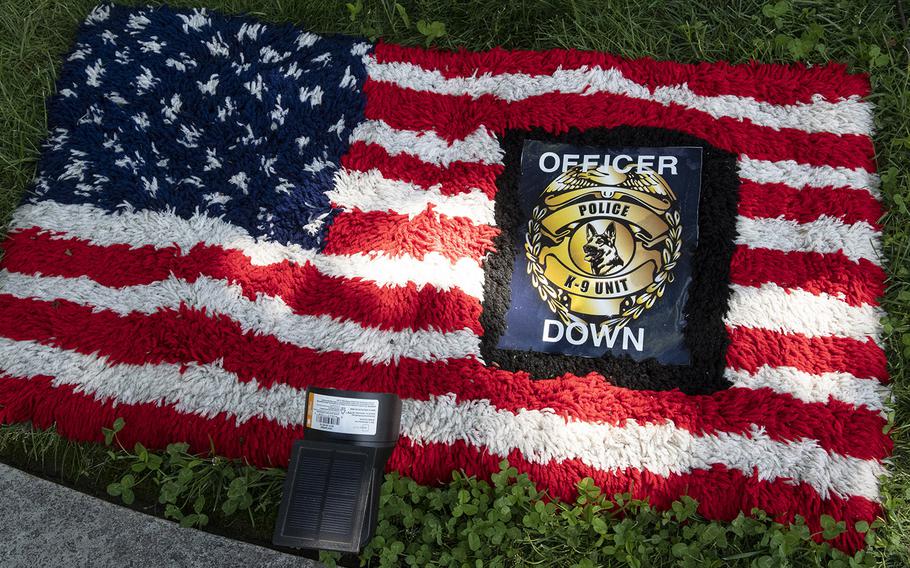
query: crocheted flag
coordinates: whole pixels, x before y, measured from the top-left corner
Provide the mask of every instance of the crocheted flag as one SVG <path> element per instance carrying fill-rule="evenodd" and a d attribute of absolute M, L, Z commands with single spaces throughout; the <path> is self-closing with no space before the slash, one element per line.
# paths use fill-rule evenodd
<path fill-rule="evenodd" d="M 285 465 L 292 440 L 302 435 L 306 386 L 394 392 L 403 398 L 402 438 L 388 466 L 425 484 L 447 479 L 453 469 L 487 477 L 504 458 L 553 496 L 572 499 L 578 479 L 591 476 L 607 493 L 628 492 L 663 508 L 684 493 L 698 499 L 702 515 L 723 520 L 758 506 L 784 522 L 802 514 L 816 531 L 823 513 L 848 522 L 837 545 L 850 550 L 863 545 L 853 523 L 880 513 L 879 477 L 892 443 L 883 432 L 886 365 L 881 345 L 877 297 L 883 292 L 877 201 L 867 80 L 834 65 L 820 68 L 637 61 L 578 51 L 449 53 L 334 37 L 209 13 L 104 6 L 91 12 L 62 70 L 49 111 L 50 132 L 33 189 L 13 215 L 0 274 L 0 420 L 52 426 L 67 437 L 96 441 L 117 416 L 126 419 L 121 441 L 160 447 L 177 440 L 263 465 Z M 692 361 L 684 366 L 620 356 L 501 349 L 515 266 L 535 288 L 526 297 L 573 339 L 600 333 L 580 310 L 581 280 L 556 280 L 540 240 L 586 269 L 593 288 L 623 290 L 617 278 L 634 256 L 661 268 L 631 300 L 604 301 L 629 330 L 644 324 L 631 307 L 669 301 L 656 291 L 674 267 L 674 211 L 677 187 L 670 178 L 617 177 L 628 163 L 609 151 L 626 148 L 697 148 L 701 157 L 697 241 L 685 294 L 683 340 Z M 570 179 L 541 197 L 542 217 L 526 216 L 517 200 L 523 147 L 529 141 L 599 149 L 611 180 L 602 194 L 561 194 L 591 187 L 568 153 Z M 574 198 L 587 199 L 596 221 L 568 218 L 571 233 L 547 222 Z M 627 223 L 622 211 L 640 211 L 640 219 Z"/>

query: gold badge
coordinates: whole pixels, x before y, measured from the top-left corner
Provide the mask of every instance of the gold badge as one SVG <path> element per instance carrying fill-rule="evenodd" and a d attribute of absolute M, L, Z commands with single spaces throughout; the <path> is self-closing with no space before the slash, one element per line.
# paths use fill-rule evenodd
<path fill-rule="evenodd" d="M 598 322 L 612 330 L 621 328 L 639 317 L 662 297 L 667 285 L 673 281 L 673 273 L 682 252 L 681 224 L 676 196 L 662 176 L 647 168 L 625 172 L 606 166 L 586 170 L 576 165 L 557 177 L 545 188 L 532 212 L 525 245 L 530 281 L 549 308 L 566 324 L 574 322 Z"/>

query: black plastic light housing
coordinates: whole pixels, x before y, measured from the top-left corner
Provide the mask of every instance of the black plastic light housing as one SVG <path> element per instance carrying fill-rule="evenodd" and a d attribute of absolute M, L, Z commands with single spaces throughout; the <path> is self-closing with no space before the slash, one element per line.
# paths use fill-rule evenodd
<path fill-rule="evenodd" d="M 372 538 L 375 528 L 384 467 L 398 439 L 400 426 L 401 402 L 398 396 L 388 393 L 372 393 L 310 387 L 307 391 L 304 439 L 294 441 L 281 504 L 272 543 L 282 546 L 350 552 L 357 552 Z"/>

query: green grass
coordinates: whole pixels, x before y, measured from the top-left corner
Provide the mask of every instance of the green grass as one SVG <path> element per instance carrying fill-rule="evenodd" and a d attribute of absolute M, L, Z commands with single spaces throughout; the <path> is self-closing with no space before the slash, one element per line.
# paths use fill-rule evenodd
<path fill-rule="evenodd" d="M 696 501 L 684 496 L 665 511 L 656 511 L 647 502 L 630 499 L 630 495 L 604 495 L 591 479 L 580 480 L 575 502 L 544 500 L 531 481 L 504 462 L 488 482 L 454 472 L 451 481 L 438 487 L 427 487 L 393 473 L 382 484 L 377 532 L 359 558 L 324 552 L 319 557 L 329 564 L 384 566 L 471 566 L 481 559 L 484 566 L 584 567 L 613 566 L 764 568 L 782 566 L 872 567 L 885 563 L 896 566 L 905 564 L 879 529 L 882 520 L 857 530 L 866 531 L 867 549 L 849 557 L 825 543 L 817 543 L 801 519 L 784 527 L 757 510 L 724 523 L 698 517 Z M 132 450 L 121 446 L 116 434 L 125 424 L 119 419 L 105 433 L 106 446 L 68 441 L 51 430 L 36 431 L 24 425 L 0 425 L 0 456 L 15 465 L 151 514 L 162 515 L 188 527 L 203 527 L 231 537 L 267 544 L 280 500 L 285 469 L 261 469 L 213 455 L 187 454 L 187 444 L 170 444 L 164 452 L 151 453 L 138 443 Z M 846 524 L 823 516 L 821 536 L 830 540 L 845 530 Z"/>
<path fill-rule="evenodd" d="M 419 20 L 444 22 L 447 33 L 434 42 L 440 47 L 482 49 L 497 46 L 539 49 L 563 47 L 603 50 L 629 57 L 645 56 L 689 62 L 708 60 L 822 63 L 828 61 L 846 62 L 853 71 L 871 73 L 876 114 L 876 144 L 886 206 L 884 249 L 889 261 L 890 279 L 884 305 L 890 315 L 885 323 L 894 392 L 894 435 L 897 445 L 891 468 L 892 476 L 883 483 L 888 523 L 883 535 L 890 544 L 877 551 L 881 565 L 910 565 L 910 440 L 906 434 L 910 420 L 910 216 L 910 70 L 908 66 L 908 36 L 893 2 L 827 1 L 735 2 L 630 0 L 609 2 L 598 0 L 515 2 L 478 1 L 446 2 L 439 0 L 401 1 L 412 25 L 407 26 L 391 0 L 367 2 L 354 17 L 343 2 L 197 0 L 170 2 L 182 6 L 204 6 L 228 12 L 247 12 L 269 21 L 288 21 L 318 32 L 360 33 L 404 44 L 422 44 L 426 40 L 414 24 Z M 80 22 L 94 1 L 0 0 L 0 227 L 5 225 L 10 213 L 33 177 L 40 143 L 46 132 L 44 99 L 52 93 L 55 74 Z"/>

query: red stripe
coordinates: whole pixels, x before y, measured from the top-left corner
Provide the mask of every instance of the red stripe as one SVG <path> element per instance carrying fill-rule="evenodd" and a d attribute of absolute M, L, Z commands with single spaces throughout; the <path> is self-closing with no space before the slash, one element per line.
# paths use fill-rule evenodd
<path fill-rule="evenodd" d="M 223 358 L 223 367 L 245 381 L 255 379 L 264 389 L 278 383 L 300 388 L 319 386 L 357 390 L 394 392 L 403 398 L 426 399 L 430 396 L 457 393 L 460 400 L 486 399 L 501 410 L 550 409 L 561 415 L 581 420 L 620 424 L 630 418 L 642 423 L 663 423 L 668 420 L 695 433 L 751 432 L 754 424 L 761 424 L 775 440 L 815 439 L 828 450 L 865 459 L 889 456 L 892 441 L 880 433 L 884 422 L 878 413 L 831 399 L 827 404 L 802 402 L 770 390 L 731 389 L 708 396 L 689 396 L 677 391 L 637 391 L 614 387 L 595 374 L 584 377 L 567 376 L 550 380 L 531 380 L 525 375 L 488 368 L 475 361 L 461 360 L 448 363 L 424 363 L 403 359 L 397 367 L 360 363 L 358 354 L 320 353 L 279 342 L 273 337 L 244 332 L 228 317 L 208 317 L 195 309 L 163 310 L 151 315 L 132 314 L 123 318 L 110 311 L 92 312 L 92 308 L 65 301 L 45 302 L 0 295 L 0 335 L 19 341 L 35 341 L 86 354 L 99 353 L 115 364 L 210 363 Z M 831 427 L 838 424 L 850 424 L 848 429 Z"/>
<path fill-rule="evenodd" d="M 280 426 L 273 421 L 261 418 L 255 418 L 237 425 L 235 418 L 222 413 L 210 418 L 179 412 L 172 407 L 155 403 L 135 404 L 115 403 L 109 399 L 101 401 L 83 393 L 75 392 L 75 387 L 69 385 L 53 386 L 51 377 L 46 376 L 23 379 L 0 375 L 0 423 L 31 422 L 37 428 L 44 429 L 56 426 L 57 432 L 67 438 L 83 441 L 103 442 L 102 428 L 109 428 L 116 418 L 124 418 L 126 425 L 117 435 L 123 447 L 132 448 L 137 441 L 152 449 L 159 449 L 178 441 L 189 443 L 194 451 L 208 454 L 213 447 L 217 454 L 232 458 L 243 458 L 255 465 L 263 467 L 287 467 L 290 448 L 294 440 L 303 437 L 303 427 Z"/>
<path fill-rule="evenodd" d="M 801 223 L 805 223 L 817 220 L 822 215 L 841 219 L 844 223 L 851 224 L 862 222 L 868 223 L 878 230 L 878 220 L 882 215 L 882 205 L 867 191 L 859 189 L 806 186 L 800 189 L 781 184 L 760 184 L 744 179 L 740 186 L 738 210 L 740 215 L 752 218 L 776 218 L 781 217 Z"/>
<path fill-rule="evenodd" d="M 885 353 L 871 339 L 864 342 L 848 338 L 826 337 L 809 338 L 801 335 L 780 333 L 770 330 L 738 327 L 726 329 L 731 340 L 727 350 L 727 365 L 735 369 L 744 369 L 752 373 L 764 365 L 773 366 L 789 366 L 813 374 L 829 372 L 848 372 L 860 378 L 871 378 L 886 382 L 888 377 Z"/>
<path fill-rule="evenodd" d="M 715 118 L 701 111 L 605 93 L 589 94 L 552 94 L 537 96 L 511 103 L 486 95 L 475 99 L 468 96 L 453 96 L 403 89 L 389 83 L 366 81 L 364 88 L 368 102 L 364 111 L 367 118 L 382 120 L 397 129 L 434 131 L 440 136 L 450 141 L 464 138 L 482 125 L 498 133 L 504 133 L 508 129 L 525 129 L 539 127 L 555 133 L 564 132 L 572 128 L 615 127 L 624 125 L 654 127 L 676 130 L 700 137 L 716 147 L 753 158 L 776 161 L 793 160 L 803 163 L 875 170 L 874 151 L 870 137 L 863 135 L 812 133 L 789 128 L 776 129 L 730 118 Z"/>
<path fill-rule="evenodd" d="M 399 180 L 411 183 L 427 188 L 438 185 L 442 195 L 456 195 L 476 189 L 481 191 L 491 199 L 495 198 L 497 190 L 496 179 L 503 168 L 501 165 L 489 165 L 478 163 L 454 162 L 447 167 L 439 166 L 425 162 L 414 156 L 403 154 L 392 156 L 381 146 L 358 141 L 351 144 L 348 151 L 342 158 L 342 166 L 353 170 L 366 171 L 377 169 L 386 179 Z"/>
<path fill-rule="evenodd" d="M 493 248 L 493 240 L 499 232 L 498 228 L 488 225 L 478 225 L 466 218 L 442 215 L 432 211 L 425 211 L 412 217 L 396 213 L 376 211 L 366 212 L 356 210 L 351 212 L 341 212 L 335 218 L 327 236 L 324 250 L 325 254 L 349 254 L 375 252 L 384 252 L 392 256 L 407 254 L 420 259 L 430 252 L 437 252 L 455 262 L 465 257 L 480 260 Z"/>
<path fill-rule="evenodd" d="M 651 88 L 686 84 L 695 93 L 705 96 L 732 95 L 751 98 L 776 104 L 793 104 L 797 102 L 811 102 L 819 95 L 831 101 L 856 95 L 865 96 L 869 93 L 869 81 L 865 74 L 846 73 L 846 66 L 837 64 L 808 68 L 801 64 L 791 65 L 765 64 L 732 65 L 725 62 L 686 64 L 645 58 L 630 60 L 599 52 L 557 49 L 542 51 L 510 51 L 498 48 L 482 52 L 428 50 L 381 43 L 373 51 L 379 63 L 408 62 L 439 71 L 445 78 L 468 77 L 485 74 L 520 73 L 534 75 L 552 74 L 559 69 L 576 69 L 586 66 L 618 69 L 628 79 Z"/>
<path fill-rule="evenodd" d="M 633 498 L 644 500 L 659 509 L 668 509 L 673 500 L 687 494 L 699 502 L 699 513 L 707 518 L 728 521 L 734 519 L 740 512 L 760 508 L 780 522 L 792 523 L 796 514 L 804 516 L 813 532 L 820 532 L 820 515 L 827 514 L 838 520 L 845 520 L 849 531 L 832 543 L 846 550 L 855 550 L 863 547 L 863 537 L 854 530 L 854 523 L 860 520 L 873 521 L 881 512 L 880 505 L 863 497 L 851 496 L 845 499 L 832 494 L 823 500 L 811 485 L 783 479 L 765 480 L 717 465 L 710 470 L 697 470 L 684 474 L 671 473 L 667 478 L 645 470 L 629 469 L 606 472 L 591 467 L 576 459 L 540 464 L 530 462 L 516 450 L 505 456 L 496 455 L 458 440 L 451 444 L 418 444 L 402 439 L 387 466 L 426 485 L 451 480 L 451 470 L 462 470 L 468 475 L 488 479 L 491 473 L 499 471 L 499 462 L 505 459 L 521 473 L 526 473 L 539 489 L 570 504 L 577 496 L 576 482 L 590 476 L 605 495 L 631 493 Z"/>
<path fill-rule="evenodd" d="M 840 298 L 852 305 L 877 305 L 879 297 L 883 296 L 885 274 L 882 268 L 865 259 L 853 262 L 842 253 L 790 252 L 767 249 L 755 249 L 741 244 L 735 250 L 731 260 L 730 279 L 733 284 L 756 287 L 769 282 L 788 289 L 800 289 L 816 294 L 826 293 Z"/>
<path fill-rule="evenodd" d="M 184 253 L 176 247 L 156 248 L 149 246 L 132 248 L 128 245 L 97 246 L 78 239 L 57 239 L 36 229 L 13 232 L 4 244 L 6 254 L 0 265 L 12 272 L 70 277 L 86 276 L 105 286 L 120 287 L 148 284 L 165 279 L 172 275 L 193 283 L 202 275 L 240 285 L 246 297 L 253 301 L 261 293 L 282 298 L 297 314 L 324 315 L 356 321 L 364 325 L 386 329 L 432 329 L 450 331 L 468 328 L 479 334 L 483 332 L 479 322 L 481 306 L 478 300 L 459 289 L 440 290 L 431 286 L 418 287 L 412 283 L 399 287 L 379 287 L 370 282 L 323 275 L 312 265 L 300 265 L 287 261 L 265 266 L 253 265 L 242 252 L 214 246 L 198 245 Z"/>
<path fill-rule="evenodd" d="M 825 501 L 807 484 L 795 485 L 787 480 L 764 481 L 718 466 L 709 471 L 698 471 L 661 477 L 647 471 L 627 470 L 607 473 L 590 467 L 577 460 L 532 464 L 515 450 L 508 456 L 498 456 L 460 441 L 450 444 L 415 444 L 403 437 L 386 466 L 425 484 L 450 480 L 452 470 L 458 470 L 487 479 L 504 457 L 550 495 L 571 502 L 576 495 L 575 482 L 591 476 L 607 495 L 630 491 L 635 498 L 649 499 L 653 506 L 665 508 L 680 495 L 687 494 L 700 501 L 700 512 L 707 517 L 725 520 L 733 519 L 741 511 L 759 507 L 781 520 L 791 521 L 793 513 L 808 516 L 812 525 L 821 514 L 829 514 L 837 520 L 849 520 L 848 528 L 857 520 L 873 520 L 880 511 L 878 505 L 861 497 L 840 498 L 832 495 Z M 111 425 L 116 418 L 123 418 L 126 424 L 117 436 L 121 444 L 131 448 L 137 441 L 157 450 L 177 440 L 189 443 L 192 450 L 207 453 L 213 445 L 217 454 L 232 458 L 245 458 L 255 465 L 286 467 L 292 441 L 303 436 L 300 428 L 282 427 L 269 420 L 253 419 L 239 425 L 224 415 L 208 418 L 177 412 L 171 407 L 152 404 L 114 404 L 110 401 L 98 401 L 66 385 L 54 388 L 48 376 L 24 380 L 1 376 L 0 381 L 0 424 L 31 420 L 37 428 L 56 427 L 59 433 L 71 439 L 100 442 L 103 428 Z M 843 545 L 857 545 L 847 533 L 839 542 Z"/>

